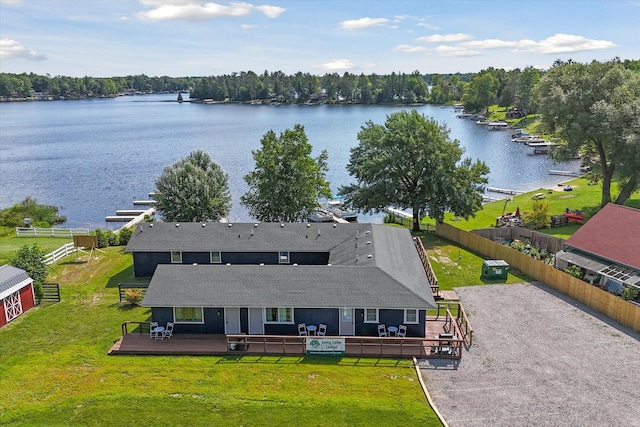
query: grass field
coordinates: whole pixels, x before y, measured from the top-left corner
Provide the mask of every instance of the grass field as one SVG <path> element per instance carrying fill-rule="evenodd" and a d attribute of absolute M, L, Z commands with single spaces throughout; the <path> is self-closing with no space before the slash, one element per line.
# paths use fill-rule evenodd
<path fill-rule="evenodd" d="M 122 247 L 112 247 L 88 263 L 75 263 L 73 256 L 54 268 L 49 280 L 61 284 L 62 301 L 31 310 L 0 330 L 0 390 L 4 391 L 0 403 L 0 426 L 69 426 L 190 425 L 197 426 L 230 425 L 264 426 L 269 425 L 339 426 L 343 425 L 436 426 L 441 425 L 424 397 L 411 361 L 404 359 L 293 357 L 107 356 L 107 351 L 120 336 L 120 325 L 125 321 L 147 321 L 150 315 L 150 309 L 122 307 L 118 304 L 117 282 L 132 280 L 132 256 L 122 252 Z"/>
<path fill-rule="evenodd" d="M 64 245 L 73 241 L 71 238 L 65 237 L 16 237 L 14 233 L 0 238 L 0 266 L 9 262 L 10 258 L 12 258 L 20 247 L 27 245 L 31 246 L 35 243 L 39 245 L 45 253 L 49 253 L 59 248 Z"/>

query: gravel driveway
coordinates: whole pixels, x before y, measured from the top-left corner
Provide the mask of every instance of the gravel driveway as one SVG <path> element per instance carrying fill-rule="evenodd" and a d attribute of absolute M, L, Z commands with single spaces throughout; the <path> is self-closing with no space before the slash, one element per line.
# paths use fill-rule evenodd
<path fill-rule="evenodd" d="M 444 361 L 420 360 L 422 375 L 436 405 L 449 426 L 640 426 L 640 335 L 540 283 L 523 283 L 514 285 L 492 285 L 456 288 L 474 329 L 474 342 L 469 351 L 465 351 L 457 368 Z"/>

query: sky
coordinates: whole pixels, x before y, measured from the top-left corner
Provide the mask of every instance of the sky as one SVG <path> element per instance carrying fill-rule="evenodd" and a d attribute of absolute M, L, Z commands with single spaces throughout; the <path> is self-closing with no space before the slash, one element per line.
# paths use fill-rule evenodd
<path fill-rule="evenodd" d="M 614 59 L 640 59 L 640 0 L 527 0 L 513 1 L 341 0 L 337 1 L 309 0 L 208 1 L 187 0 L 0 0 L 0 72 L 48 75 L 108 77 L 144 74 L 151 76 L 212 76 L 244 71 L 324 74 L 329 73 L 382 74 L 419 72 L 425 74 L 437 73 L 478 72 L 489 67 L 510 69 L 530 67 L 548 69 L 557 59 L 584 62 Z"/>

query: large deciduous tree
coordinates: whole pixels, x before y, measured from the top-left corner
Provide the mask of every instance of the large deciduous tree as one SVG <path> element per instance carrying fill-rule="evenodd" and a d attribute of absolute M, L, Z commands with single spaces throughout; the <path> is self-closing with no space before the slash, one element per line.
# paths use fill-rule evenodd
<path fill-rule="evenodd" d="M 614 203 L 623 204 L 640 185 L 640 73 L 628 70 L 617 60 L 602 63 L 595 61 L 588 64 L 572 62 L 557 62 L 542 78 L 539 85 L 540 97 L 540 111 L 545 127 L 561 137 L 563 144 L 556 156 L 561 159 L 563 155 L 580 150 L 597 154 L 600 163 L 602 175 L 602 187 L 601 206 L 605 205 L 611 201 L 611 184 L 615 172 L 620 174 L 620 191 Z"/>
<path fill-rule="evenodd" d="M 328 155 L 325 150 L 315 159 L 311 156 L 312 150 L 302 125 L 296 124 L 292 130 L 288 129 L 277 136 L 273 130 L 268 131 L 261 139 L 261 149 L 252 152 L 256 164 L 255 169 L 243 178 L 249 186 L 249 191 L 241 197 L 241 204 L 248 208 L 250 214 L 260 221 L 273 222 L 294 222 L 307 219 L 312 210 L 318 206 L 318 198 L 331 196 L 329 184 L 324 178 L 328 168 L 326 163 Z"/>
<path fill-rule="evenodd" d="M 483 187 L 490 169 L 481 161 L 473 162 L 468 158 L 460 161 L 464 151 L 457 140 L 449 140 L 449 128 L 413 110 L 396 112 L 388 116 L 384 126 L 368 121 L 358 134 L 359 145 L 351 149 L 350 159 L 347 168 L 350 174 L 357 179 L 357 183 L 339 188 L 347 203 L 365 212 L 378 212 L 385 206 L 392 205 L 403 209 L 411 208 L 413 212 L 413 230 L 418 232 L 420 219 L 425 213 L 439 222 L 443 222 L 445 212 L 450 211 L 465 218 L 472 216 L 481 208 Z"/>
<path fill-rule="evenodd" d="M 156 193 L 154 197 L 157 202 L 156 206 L 167 221 L 195 222 L 200 221 L 218 220 L 228 215 L 231 205 L 231 198 L 228 186 L 228 177 L 219 164 L 212 160 L 208 153 L 201 150 L 196 150 L 187 157 L 170 166 L 165 167 L 162 173 L 156 180 Z"/>

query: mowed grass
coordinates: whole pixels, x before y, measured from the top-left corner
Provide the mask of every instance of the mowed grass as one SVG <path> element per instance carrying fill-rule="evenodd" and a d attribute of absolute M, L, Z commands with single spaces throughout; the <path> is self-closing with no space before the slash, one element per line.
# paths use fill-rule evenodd
<path fill-rule="evenodd" d="M 37 244 L 47 254 L 59 248 L 68 243 L 73 242 L 72 238 L 66 237 L 18 237 L 13 233 L 0 237 L 0 265 L 8 264 L 10 259 L 15 256 L 16 251 L 21 247 L 25 245 L 32 246 L 30 245 Z"/>
<path fill-rule="evenodd" d="M 33 309 L 0 330 L 0 390 L 4 391 L 0 403 L 0 426 L 76 426 L 191 425 L 195 426 L 234 425 L 259 426 L 270 425 L 339 426 L 343 425 L 436 426 L 441 425 L 424 396 L 411 361 L 405 359 L 293 357 L 135 356 L 108 356 L 107 352 L 121 334 L 120 325 L 125 321 L 147 321 L 150 316 L 150 309 L 121 307 L 118 303 L 117 282 L 132 281 L 132 256 L 122 252 L 122 247 L 113 247 L 86 263 L 76 263 L 74 256 L 54 267 L 50 280 L 61 284 L 62 301 Z"/>

